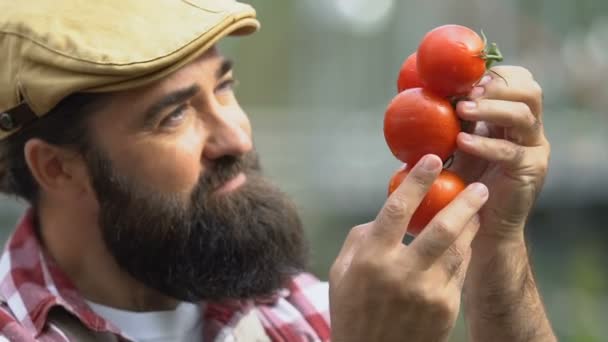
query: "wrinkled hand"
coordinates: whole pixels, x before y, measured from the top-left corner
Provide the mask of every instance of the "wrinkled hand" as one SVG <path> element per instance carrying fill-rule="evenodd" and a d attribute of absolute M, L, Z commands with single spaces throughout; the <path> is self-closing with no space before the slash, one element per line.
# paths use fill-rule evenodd
<path fill-rule="evenodd" d="M 463 101 L 457 104 L 457 113 L 464 120 L 476 122 L 474 134 L 460 133 L 457 140 L 458 149 L 452 169 L 468 182 L 479 181 L 488 186 L 490 194 L 488 202 L 480 212 L 481 228 L 477 237 L 499 243 L 506 241 L 523 241 L 523 231 L 525 222 L 544 181 L 547 170 L 550 152 L 550 146 L 544 134 L 542 115 L 542 90 L 529 71 L 521 67 L 509 66 L 494 67 L 493 69 L 469 95 L 470 101 Z"/>
<path fill-rule="evenodd" d="M 459 311 L 462 288 L 471 253 L 470 245 L 479 227 L 478 211 L 488 198 L 487 187 L 478 183 L 471 185 L 433 219 L 421 234 L 408 246 L 402 243 L 409 220 L 441 169 L 441 160 L 436 156 L 426 156 L 412 170 L 400 186 L 391 195 L 374 221 L 354 228 L 349 234 L 340 253 L 330 271 L 330 300 L 333 341 L 443 341 L 447 339 L 453 327 Z"/>

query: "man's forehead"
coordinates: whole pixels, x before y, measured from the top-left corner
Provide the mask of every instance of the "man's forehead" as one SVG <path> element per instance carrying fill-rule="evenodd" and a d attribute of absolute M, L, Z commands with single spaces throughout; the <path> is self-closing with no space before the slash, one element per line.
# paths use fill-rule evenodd
<path fill-rule="evenodd" d="M 108 123 L 121 124 L 126 123 L 131 126 L 131 124 L 141 120 L 142 118 L 154 103 L 173 92 L 196 86 L 204 88 L 206 79 L 210 82 L 215 82 L 218 73 L 226 63 L 227 59 L 221 54 L 218 48 L 214 46 L 194 60 L 166 77 L 143 87 L 126 90 L 108 94 L 109 101 L 108 105 L 104 109 L 105 113 L 100 113 L 101 115 L 97 117 L 95 126 L 101 124 L 100 120 Z"/>

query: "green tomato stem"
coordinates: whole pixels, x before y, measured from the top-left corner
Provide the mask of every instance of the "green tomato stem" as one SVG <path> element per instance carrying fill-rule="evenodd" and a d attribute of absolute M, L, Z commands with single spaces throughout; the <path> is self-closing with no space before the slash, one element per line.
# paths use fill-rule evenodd
<path fill-rule="evenodd" d="M 481 35 L 484 45 L 484 49 L 482 52 L 481 58 L 486 61 L 486 69 L 490 69 L 492 65 L 496 62 L 502 62 L 504 59 L 502 54 L 496 43 L 492 42 L 493 43 L 488 44 L 487 36 L 485 34 L 483 30 L 481 30 Z"/>

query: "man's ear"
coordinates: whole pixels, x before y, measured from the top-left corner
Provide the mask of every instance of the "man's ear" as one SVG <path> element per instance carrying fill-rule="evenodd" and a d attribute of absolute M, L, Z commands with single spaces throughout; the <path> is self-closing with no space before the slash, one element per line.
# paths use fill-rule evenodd
<path fill-rule="evenodd" d="M 26 142 L 24 150 L 26 162 L 34 179 L 37 181 L 41 191 L 50 194 L 61 197 L 70 196 L 77 196 L 87 190 L 87 178 L 86 165 L 82 157 L 74 151 L 67 148 L 54 145 L 37 138 L 33 138 Z"/>

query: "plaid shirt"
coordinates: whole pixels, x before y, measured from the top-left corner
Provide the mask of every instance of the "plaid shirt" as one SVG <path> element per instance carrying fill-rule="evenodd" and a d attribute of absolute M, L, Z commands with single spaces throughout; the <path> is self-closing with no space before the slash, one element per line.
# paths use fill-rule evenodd
<path fill-rule="evenodd" d="M 49 312 L 56 307 L 62 308 L 79 320 L 86 329 L 109 336 L 114 340 L 130 341 L 115 325 L 99 316 L 91 310 L 72 283 L 48 254 L 42 249 L 34 232 L 32 213 L 30 209 L 21 220 L 7 244 L 0 260 L 0 341 L 8 340 L 21 342 L 40 341 L 71 341 L 58 325 L 49 322 Z M 203 341 L 225 341 L 235 339 L 231 332 L 241 318 L 254 310 L 261 322 L 268 337 L 273 341 L 326 341 L 330 340 L 328 289 L 327 284 L 319 281 L 310 274 L 300 274 L 292 279 L 286 288 L 276 294 L 273 298 L 229 303 L 205 303 L 203 314 Z"/>

